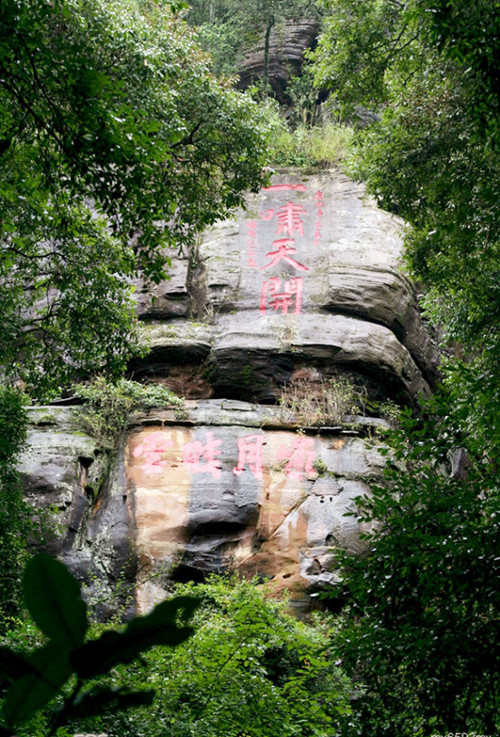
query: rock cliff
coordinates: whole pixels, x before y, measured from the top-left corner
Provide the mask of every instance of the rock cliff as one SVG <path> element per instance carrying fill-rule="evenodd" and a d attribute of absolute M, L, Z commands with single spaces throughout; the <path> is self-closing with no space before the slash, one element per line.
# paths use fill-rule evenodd
<path fill-rule="evenodd" d="M 353 517 L 344 517 L 356 495 L 369 492 L 370 482 L 380 476 L 383 466 L 378 430 L 385 420 L 370 416 L 366 408 L 388 399 L 411 404 L 419 393 L 428 394 L 436 377 L 436 351 L 421 322 L 412 286 L 400 270 L 400 223 L 377 208 L 360 187 L 335 171 L 310 176 L 287 170 L 275 177 L 271 186 L 248 198 L 246 211 L 204 233 L 192 250 L 173 259 L 170 279 L 155 288 L 136 282 L 137 308 L 150 352 L 132 367 L 134 379 L 162 383 L 187 398 L 184 409 L 135 412 L 125 435 L 111 454 L 81 430 L 77 407 L 33 408 L 30 444 L 21 468 L 27 494 L 40 506 L 58 509 L 59 530 L 47 544 L 86 582 L 94 599 L 101 597 L 103 615 L 122 581 L 126 592 L 133 583 L 136 609 L 145 611 L 167 592 L 173 581 L 202 578 L 206 573 L 234 567 L 272 582 L 277 590 L 288 588 L 297 607 L 307 606 L 307 595 L 335 579 L 332 551 L 338 546 L 359 552 L 358 525 Z"/>
<path fill-rule="evenodd" d="M 282 104 L 290 101 L 287 96 L 286 87 L 291 77 L 300 73 L 305 60 L 305 51 L 315 44 L 319 27 L 318 22 L 310 19 L 303 19 L 288 22 L 286 27 L 274 27 L 270 33 L 269 44 L 268 80 L 275 96 Z M 258 81 L 263 79 L 265 75 L 265 61 L 264 32 L 262 42 L 254 48 L 239 62 L 239 86 L 244 89 Z"/>

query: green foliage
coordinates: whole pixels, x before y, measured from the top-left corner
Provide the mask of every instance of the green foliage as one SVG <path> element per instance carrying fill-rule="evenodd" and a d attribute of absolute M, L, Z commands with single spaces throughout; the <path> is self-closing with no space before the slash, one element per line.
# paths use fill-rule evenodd
<path fill-rule="evenodd" d="M 500 295 L 498 283 L 499 250 L 500 194 L 498 188 L 500 157 L 475 138 L 474 122 L 463 113 L 467 98 L 460 72 L 436 61 L 436 67 L 414 77 L 410 94 L 402 92 L 401 107 L 385 112 L 377 129 L 366 135 L 363 161 L 359 169 L 384 207 L 398 213 L 413 226 L 406 238 L 406 256 L 413 274 L 429 286 L 425 301 L 427 312 L 434 322 L 445 326 L 448 342 L 457 341 L 480 348 L 489 343 L 496 332 L 500 310 Z"/>
<path fill-rule="evenodd" d="M 494 364 L 500 365 L 498 323 L 500 312 L 499 274 L 500 212 L 500 132 L 498 90 L 498 68 L 500 16 L 497 3 L 434 0 L 400 2 L 372 0 L 361 3 L 350 0 L 323 0 L 322 5 L 326 14 L 323 31 L 314 58 L 318 84 L 330 87 L 336 104 L 349 112 L 362 104 L 379 113 L 379 120 L 360 136 L 358 153 L 352 172 L 365 180 L 382 207 L 400 215 L 410 225 L 406 237 L 406 258 L 412 275 L 423 283 L 426 291 L 425 308 L 428 316 L 443 330 L 449 346 L 459 341 L 465 354 L 472 354 L 477 371 L 491 377 Z M 482 404 L 492 403 L 499 412 L 498 371 L 495 380 L 475 389 L 489 394 Z M 474 387 L 465 388 L 466 371 L 460 383 L 470 398 Z"/>
<path fill-rule="evenodd" d="M 132 619 L 123 631 L 105 630 L 98 638 L 85 641 L 88 625 L 86 606 L 81 597 L 79 584 L 62 564 L 46 554 L 40 554 L 29 561 L 24 574 L 23 588 L 26 607 L 43 634 L 44 640 L 37 649 L 27 654 L 6 646 L 0 647 L 1 685 L 6 688 L 3 705 L 4 727 L 0 727 L 0 734 L 10 735 L 12 727 L 24 724 L 57 698 L 57 703 L 47 721 L 47 734 L 52 735 L 61 727 L 78 717 L 94 715 L 111 708 L 123 710 L 151 704 L 154 694 L 151 690 L 133 690 L 121 687 L 115 688 L 89 681 L 120 664 L 128 664 L 150 648 L 159 645 L 176 646 L 192 634 L 192 627 L 179 626 L 179 618 L 191 617 L 198 603 L 193 596 L 177 597 L 159 604 L 149 615 Z M 65 688 L 69 680 L 71 688 Z"/>
<path fill-rule="evenodd" d="M 477 449 L 475 438 L 459 433 L 456 418 L 449 415 L 449 397 L 438 395 L 418 422 L 403 412 L 401 429 L 391 435 L 392 449 L 383 484 L 372 486 L 370 495 L 358 499 L 357 519 L 373 524 L 373 532 L 363 535 L 367 549 L 363 556 L 340 555 L 344 580 L 342 594 L 350 603 L 350 615 L 344 633 L 336 642 L 336 649 L 348 673 L 362 679 L 366 693 L 356 701 L 357 727 L 346 733 L 366 736 L 443 734 L 453 731 L 495 734 L 499 728 L 497 704 L 500 686 L 500 630 L 498 616 L 500 594 L 498 590 L 500 529 L 498 511 L 500 491 L 496 466 Z"/>
<path fill-rule="evenodd" d="M 51 4 L 32 0 L 4 0 L 0 10 L 0 277 L 4 294 L 0 306 L 0 362 L 10 374 L 21 377 L 40 398 L 52 397 L 71 379 L 96 369 L 117 375 L 138 346 L 128 279 L 137 268 L 158 282 L 168 261 L 165 248 L 177 249 L 192 242 L 195 233 L 241 203 L 244 190 L 260 188 L 265 152 L 265 127 L 256 104 L 211 75 L 207 56 L 201 51 L 188 27 L 162 3 L 143 3 L 138 0 L 63 0 Z"/>
<path fill-rule="evenodd" d="M 497 3 L 486 0 L 480 0 L 472 5 L 465 0 L 422 0 L 414 10 L 417 19 L 422 25 L 427 43 L 436 48 L 441 55 L 450 60 L 460 69 L 466 79 L 468 94 L 466 113 L 474 120 L 481 137 L 499 143 L 499 133 L 498 118 L 500 111 L 498 92 L 500 84 L 500 72 L 497 61 L 500 43 L 500 15 Z"/>
<path fill-rule="evenodd" d="M 16 466 L 20 453 L 25 446 L 27 421 L 24 395 L 15 389 L 0 385 L 0 558 L 2 565 L 0 576 L 0 633 L 4 631 L 9 619 L 18 613 L 21 574 L 25 555 L 25 543 L 30 527 L 30 509 L 24 501 Z"/>
<path fill-rule="evenodd" d="M 224 17 L 216 23 L 210 22 L 205 22 L 196 28 L 198 42 L 211 56 L 213 67 L 216 73 L 232 78 L 236 75 L 237 69 L 235 50 L 239 48 L 241 41 L 240 34 L 238 26 L 234 22 L 232 15 L 228 18 Z M 187 19 L 191 24 L 194 18 L 190 12 Z"/>
<path fill-rule="evenodd" d="M 307 169 L 318 169 L 335 167 L 347 154 L 352 137 L 352 130 L 346 126 L 329 123 L 311 128 L 301 125 L 292 130 L 284 123 L 276 128 L 271 139 L 269 155 L 272 162 L 275 166 L 295 166 Z"/>
<path fill-rule="evenodd" d="M 318 92 L 314 84 L 314 77 L 312 65 L 306 62 L 302 67 L 299 74 L 291 77 L 287 84 L 286 90 L 287 96 L 291 99 L 292 106 L 289 112 L 290 116 L 288 120 L 296 125 L 301 124 L 311 126 L 318 124 L 320 108 L 318 104 Z"/>
<path fill-rule="evenodd" d="M 315 3 L 308 0 L 247 0 L 243 3 L 236 0 L 190 0 L 187 21 L 197 28 L 199 42 L 211 54 L 216 73 L 235 75 L 244 53 L 258 46 L 264 47 L 264 56 L 269 53 L 269 34 L 273 28 L 280 30 L 286 28 L 286 24 L 293 18 L 316 18 L 318 13 Z M 264 88 L 267 88 L 267 62 L 264 58 Z"/>
<path fill-rule="evenodd" d="M 303 123 L 294 126 L 285 120 L 276 101 L 268 99 L 263 106 L 270 130 L 268 158 L 270 163 L 275 166 L 296 166 L 308 169 L 317 169 L 334 167 L 347 156 L 353 136 L 353 130 L 347 126 L 330 122 L 317 124 L 313 126 Z"/>
<path fill-rule="evenodd" d="M 119 379 L 113 383 L 101 376 L 94 379 L 87 384 L 79 384 L 74 387 L 75 395 L 83 399 L 88 403 L 85 409 L 79 413 L 86 430 L 104 445 L 111 446 L 126 427 L 130 412 L 137 408 L 167 407 L 182 408 L 185 401 L 163 386 L 154 384 L 144 385 L 134 381 L 123 379 Z"/>
<path fill-rule="evenodd" d="M 242 735 L 296 737 L 336 735 L 339 725 L 348 712 L 349 682 L 325 652 L 330 642 L 330 623 L 311 625 L 299 622 L 286 613 L 286 603 L 270 600 L 255 582 L 246 582 L 234 578 L 211 577 L 206 583 L 181 586 L 175 592 L 182 596 L 194 596 L 202 602 L 192 621 L 195 628 L 193 637 L 172 651 L 151 651 L 128 672 L 128 687 L 155 687 L 156 695 L 152 708 L 129 713 L 115 713 L 84 724 L 85 730 L 104 731 L 112 737 L 128 734 L 177 737 L 236 737 Z M 77 722 L 74 730 L 83 728 Z"/>
<path fill-rule="evenodd" d="M 394 453 L 383 484 L 371 488 L 373 496 L 359 500 L 358 517 L 374 526 L 363 558 L 343 556 L 344 595 L 352 602 L 349 624 L 338 644 L 346 668 L 365 682 L 366 692 L 358 701 L 358 716 L 348 734 L 382 735 L 426 735 L 454 731 L 494 734 L 497 729 L 500 663 L 498 613 L 499 488 L 496 461 L 500 449 L 499 334 L 499 121 L 498 90 L 499 16 L 497 3 L 432 0 L 400 2 L 326 0 L 321 4 L 328 14 L 315 56 L 317 82 L 333 90 L 334 103 L 350 114 L 361 104 L 378 112 L 378 120 L 360 136 L 352 171 L 364 180 L 381 205 L 407 220 L 406 256 L 412 275 L 424 283 L 426 312 L 455 352 L 443 365 L 444 391 L 426 408 L 419 423 L 402 414 L 402 428 L 389 439 Z"/>
<path fill-rule="evenodd" d="M 414 28 L 410 28 L 408 19 L 402 16 L 408 4 L 389 0 L 370 0 L 360 3 L 355 0 L 320 0 L 319 4 L 324 13 L 321 32 L 317 49 L 308 56 L 314 63 L 314 73 L 318 87 L 331 89 L 342 107 L 350 111 L 358 105 L 377 106 L 387 99 L 388 91 L 387 68 L 391 67 L 395 58 L 400 59 L 401 52 L 405 49 L 410 57 L 414 52 L 413 44 Z"/>
<path fill-rule="evenodd" d="M 24 594 L 25 604 L 34 620 L 44 635 L 68 649 L 79 647 L 83 642 L 87 628 L 86 607 L 80 596 L 80 587 L 78 583 L 61 564 L 54 564 L 53 559 L 45 555 L 41 555 L 29 561 L 24 574 Z"/>
<path fill-rule="evenodd" d="M 353 171 L 365 179 L 382 206 L 399 214 L 410 224 L 406 238 L 406 256 L 412 274 L 423 282 L 426 293 L 424 304 L 428 316 L 445 334 L 445 338 L 458 357 L 447 362 L 445 381 L 460 409 L 462 428 L 472 428 L 477 440 L 498 448 L 499 385 L 499 241 L 500 223 L 499 200 L 500 134 L 498 88 L 498 65 L 500 16 L 497 3 L 437 0 L 357 3 L 352 0 L 324 0 L 325 24 L 314 58 L 318 83 L 330 86 L 337 103 L 350 110 L 359 102 L 376 108 L 381 118 L 361 138 Z"/>

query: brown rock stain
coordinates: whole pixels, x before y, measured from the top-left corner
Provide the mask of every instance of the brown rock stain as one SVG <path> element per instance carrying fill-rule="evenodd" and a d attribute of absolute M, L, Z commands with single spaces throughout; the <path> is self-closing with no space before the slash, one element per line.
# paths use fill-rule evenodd
<path fill-rule="evenodd" d="M 308 493 L 308 482 L 304 475 L 302 480 L 293 479 L 286 475 L 283 469 L 283 464 L 275 464 L 276 452 L 281 445 L 290 443 L 295 434 L 287 432 L 268 433 L 263 472 L 263 479 L 260 496 L 260 513 L 256 529 L 257 539 L 260 543 L 260 549 L 248 552 L 247 556 L 241 559 L 238 568 L 247 575 L 263 574 L 271 579 L 269 585 L 272 591 L 278 595 L 285 589 L 290 590 L 300 596 L 304 589 L 306 582 L 300 574 L 300 551 L 307 537 L 308 522 L 301 506 Z"/>
<path fill-rule="evenodd" d="M 346 439 L 341 437 L 334 437 L 331 442 L 331 447 L 336 450 L 340 450 L 344 447 L 346 443 Z"/>
<path fill-rule="evenodd" d="M 142 612 L 145 606 L 141 599 L 141 589 L 148 588 L 146 584 L 152 573 L 154 563 L 170 561 L 181 553 L 187 539 L 188 506 L 190 487 L 190 479 L 182 462 L 182 451 L 184 446 L 190 439 L 190 431 L 186 429 L 150 427 L 131 436 L 126 455 L 126 473 L 129 484 L 133 489 L 136 548 L 140 566 L 137 594 L 137 607 Z M 143 455 L 134 456 L 134 450 L 151 435 L 160 432 L 165 435 L 165 441 L 173 441 L 161 455 L 161 473 L 148 474 L 144 469 L 145 461 Z"/>
<path fill-rule="evenodd" d="M 265 572 L 267 576 L 272 576 L 268 586 L 277 597 L 285 590 L 291 591 L 292 598 L 301 597 L 307 582 L 300 574 L 300 553 L 307 535 L 307 520 L 300 506 L 288 515 L 282 524 L 270 538 L 264 542 L 260 552 L 254 556 L 250 562 L 258 572 Z"/>

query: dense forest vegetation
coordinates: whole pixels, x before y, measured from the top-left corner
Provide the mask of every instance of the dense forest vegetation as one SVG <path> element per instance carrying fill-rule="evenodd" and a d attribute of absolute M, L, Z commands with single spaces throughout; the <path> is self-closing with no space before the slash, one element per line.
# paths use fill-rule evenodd
<path fill-rule="evenodd" d="M 116 735 L 292 736 L 363 735 L 495 734 L 499 724 L 499 518 L 500 396 L 499 283 L 500 173 L 499 66 L 500 10 L 495 0 L 292 0 L 193 0 L 189 4 L 130 0 L 4 0 L 0 9 L 0 334 L 2 378 L 0 389 L 0 583 L 2 688 L 7 695 L 1 735 L 23 735 L 72 734 L 87 726 Z M 21 582 L 28 554 L 23 543 L 33 523 L 19 487 L 15 466 L 26 435 L 26 404 L 60 397 L 78 381 L 97 373 L 116 380 L 141 348 L 127 279 L 139 270 L 155 282 L 161 280 L 169 250 L 189 245 L 196 233 L 242 203 L 245 190 L 258 191 L 275 164 L 332 165 L 350 141 L 350 150 L 342 165 L 375 195 L 381 206 L 406 220 L 405 252 L 408 272 L 421 286 L 423 312 L 442 343 L 441 385 L 416 414 L 404 411 L 390 440 L 394 453 L 383 482 L 358 504 L 358 517 L 384 523 L 367 538 L 363 557 L 339 555 L 343 583 L 324 596 L 331 613 L 304 625 L 291 619 L 280 604 L 267 602 L 253 584 L 216 580 L 180 590 L 194 630 L 180 629 L 172 609 L 156 615 L 171 628 L 171 640 L 159 640 L 154 620 L 109 637 L 83 614 L 64 641 L 49 612 L 59 613 L 64 631 L 66 606 L 79 601 L 78 586 L 67 572 L 42 566 L 39 570 L 75 598 L 50 604 L 30 568 Z M 239 59 L 258 42 L 268 55 L 271 31 L 305 17 L 318 22 L 318 42 L 301 75 L 290 80 L 291 108 L 284 112 L 269 96 L 266 55 L 262 82 L 244 94 L 234 88 Z M 83 641 L 88 632 L 110 648 L 101 670 L 88 668 Z M 48 664 L 61 647 L 66 661 L 47 676 Z M 43 635 L 23 613 L 21 586 L 27 607 Z M 18 654 L 39 647 L 27 661 Z"/>

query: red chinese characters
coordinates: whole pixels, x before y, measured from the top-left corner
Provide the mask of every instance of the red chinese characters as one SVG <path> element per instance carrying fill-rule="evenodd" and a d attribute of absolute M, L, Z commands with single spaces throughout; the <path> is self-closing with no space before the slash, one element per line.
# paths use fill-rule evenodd
<path fill-rule="evenodd" d="M 317 219 L 315 225 L 315 229 L 313 246 L 317 246 L 321 238 L 322 217 L 323 213 L 323 207 L 324 203 L 322 191 L 318 190 L 314 196 L 314 205 Z"/>
<path fill-rule="evenodd" d="M 204 442 L 198 439 L 185 443 L 181 450 L 175 449 L 173 441 L 164 430 L 146 434 L 145 439 L 134 449 L 132 456 L 139 460 L 139 470 L 155 478 L 168 469 L 170 461 L 181 453 L 184 466 L 191 474 L 205 474 L 218 481 L 222 476 L 222 439 L 215 437 L 213 431 L 206 432 Z M 279 446 L 274 456 L 276 462 L 286 461 L 283 470 L 289 479 L 299 481 L 313 472 L 314 452 L 314 439 L 302 436 L 293 436 L 288 443 Z M 238 453 L 237 464 L 232 467 L 232 473 L 238 477 L 245 473 L 250 474 L 258 481 L 263 480 L 263 450 L 267 441 L 265 433 L 260 432 L 242 436 L 237 439 Z M 170 448 L 170 459 L 165 457 L 166 450 Z"/>
<path fill-rule="evenodd" d="M 294 239 L 286 238 L 273 240 L 273 246 L 276 246 L 276 250 L 266 253 L 266 256 L 272 258 L 269 263 L 262 267 L 262 269 L 268 269 L 278 264 L 282 260 L 292 266 L 297 270 L 308 271 L 308 268 L 291 257 L 296 253 L 296 249 L 293 244 L 295 243 Z"/>
<path fill-rule="evenodd" d="M 165 433 L 158 431 L 148 435 L 143 442 L 138 445 L 132 453 L 135 458 L 142 456 L 143 460 L 141 468 L 146 474 L 152 476 L 161 474 L 167 463 L 162 457 L 168 447 L 173 446 L 173 442 L 170 438 L 165 437 Z"/>
<path fill-rule="evenodd" d="M 293 238 L 295 233 L 304 237 L 304 226 L 303 221 L 300 216 L 308 212 L 300 205 L 289 202 L 279 209 L 277 213 L 274 209 L 270 209 L 261 213 L 260 216 L 262 220 L 267 221 L 271 220 L 275 215 L 278 222 L 276 234 L 278 235 L 282 234 Z"/>
<path fill-rule="evenodd" d="M 183 460 L 185 465 L 194 473 L 208 473 L 215 479 L 219 479 L 222 473 L 220 459 L 220 448 L 222 441 L 219 439 L 214 439 L 213 432 L 207 432 L 205 444 L 198 440 L 185 444 L 183 451 Z"/>
<path fill-rule="evenodd" d="M 288 190 L 297 191 L 301 191 L 305 192 L 307 187 L 303 184 L 275 184 L 277 185 L 272 185 L 263 189 L 263 191 L 284 191 Z"/>
<path fill-rule="evenodd" d="M 314 462 L 314 439 L 309 437 L 298 436 L 293 439 L 290 445 L 283 445 L 278 449 L 276 459 L 279 461 L 288 460 L 284 470 L 288 477 L 300 481 L 305 472 L 306 476 L 314 472 L 313 464 Z"/>
<path fill-rule="evenodd" d="M 256 234 L 257 222 L 254 220 L 250 220 L 245 223 L 247 232 L 246 247 L 247 266 L 251 268 L 258 268 L 258 264 L 256 258 L 257 252 L 256 239 L 257 235 Z"/>
<path fill-rule="evenodd" d="M 265 315 L 268 310 L 282 315 L 291 314 L 297 315 L 302 313 L 302 304 L 304 281 L 302 277 L 289 277 L 290 266 L 293 270 L 300 272 L 309 272 L 309 267 L 303 263 L 301 258 L 297 256 L 297 242 L 306 236 L 303 216 L 307 214 L 305 207 L 290 200 L 280 206 L 265 210 L 260 213 L 260 220 L 269 221 L 276 220 L 276 229 L 272 247 L 265 253 L 267 262 L 258 268 L 263 271 L 268 270 L 274 275 L 262 283 L 259 306 L 260 315 Z M 295 191 L 306 192 L 306 187 L 302 184 L 277 184 L 264 189 L 264 191 L 280 192 L 285 191 Z M 283 273 L 283 266 L 288 270 Z"/>
<path fill-rule="evenodd" d="M 254 434 L 241 437 L 238 440 L 238 461 L 237 466 L 233 467 L 233 473 L 238 476 L 242 474 L 247 465 L 254 477 L 261 480 L 263 475 L 262 460 L 262 449 L 265 442 L 264 436 L 260 434 Z"/>
<path fill-rule="evenodd" d="M 274 209 L 270 209 L 266 211 L 261 213 L 260 214 L 261 219 L 265 221 L 269 221 L 273 218 L 275 214 L 275 210 Z"/>
<path fill-rule="evenodd" d="M 302 236 L 304 235 L 303 219 L 299 216 L 307 212 L 302 206 L 289 202 L 281 208 L 276 215 L 278 222 L 277 236 L 281 234 L 291 237 L 293 237 L 295 232 Z"/>
<path fill-rule="evenodd" d="M 281 314 L 287 314 L 291 307 L 293 314 L 301 314 L 302 300 L 303 281 L 302 277 L 296 277 L 285 281 L 283 291 L 281 291 L 281 278 L 275 277 L 264 282 L 261 290 L 260 305 L 260 310 L 261 314 L 265 314 L 268 305 L 275 312 L 281 311 Z"/>

